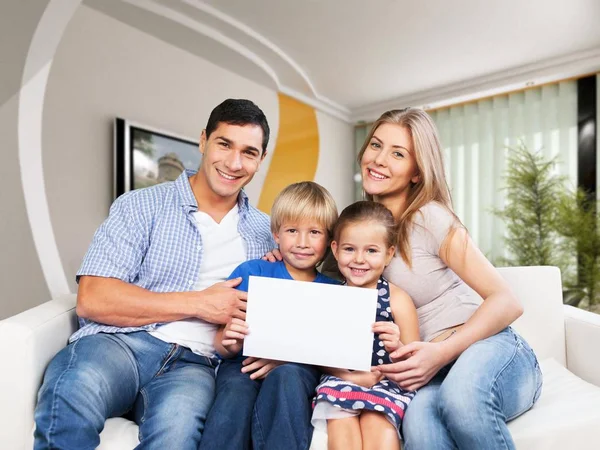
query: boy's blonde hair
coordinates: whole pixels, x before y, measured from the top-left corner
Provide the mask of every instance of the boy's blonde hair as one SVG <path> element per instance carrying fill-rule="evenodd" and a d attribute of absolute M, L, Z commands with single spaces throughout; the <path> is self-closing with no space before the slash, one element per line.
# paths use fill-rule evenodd
<path fill-rule="evenodd" d="M 271 230 L 274 234 L 278 232 L 283 223 L 288 222 L 294 222 L 302 220 L 309 220 L 313 219 L 326 229 L 330 238 L 332 235 L 333 227 L 338 217 L 337 207 L 335 201 L 329 192 L 324 187 L 314 182 L 306 181 L 289 185 L 279 193 L 274 202 L 271 211 Z"/>

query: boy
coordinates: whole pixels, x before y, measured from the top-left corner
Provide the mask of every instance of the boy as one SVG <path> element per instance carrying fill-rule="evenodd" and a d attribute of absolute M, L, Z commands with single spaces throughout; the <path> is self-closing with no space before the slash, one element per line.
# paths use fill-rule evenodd
<path fill-rule="evenodd" d="M 273 263 L 262 260 L 247 261 L 236 268 L 229 278 L 243 278 L 237 289 L 247 291 L 250 275 L 332 284 L 337 282 L 319 273 L 315 268 L 324 257 L 330 241 L 333 227 L 338 215 L 335 202 L 327 190 L 313 182 L 300 182 L 286 187 L 276 198 L 271 211 L 271 231 L 282 255 L 283 260 Z M 244 358 L 241 354 L 244 338 L 248 331 L 247 323 L 234 317 L 226 326 L 221 326 L 215 338 L 215 348 L 224 359 L 218 371 L 215 402 L 207 418 L 200 449 L 250 449 L 251 428 L 253 441 L 258 438 L 256 429 L 261 427 L 252 423 L 254 405 L 260 398 L 261 386 L 269 381 L 265 378 L 271 370 L 280 370 L 288 366 L 304 366 L 295 364 L 277 362 Z M 310 403 L 314 386 L 307 386 L 306 402 Z M 305 366 L 311 373 L 316 383 L 319 375 L 315 368 Z M 261 447 L 256 441 L 254 447 Z"/>

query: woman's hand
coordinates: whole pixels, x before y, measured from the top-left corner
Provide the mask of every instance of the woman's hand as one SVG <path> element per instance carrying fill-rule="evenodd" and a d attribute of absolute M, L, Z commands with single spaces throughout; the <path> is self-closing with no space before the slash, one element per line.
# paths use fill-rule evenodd
<path fill-rule="evenodd" d="M 267 254 L 262 257 L 262 260 L 265 260 L 271 262 L 275 262 L 280 261 L 282 260 L 282 256 L 280 251 L 276 248 L 271 251 L 272 252 L 267 252 Z"/>
<path fill-rule="evenodd" d="M 242 362 L 243 368 L 240 370 L 244 373 L 248 373 L 253 372 L 249 377 L 254 380 L 259 379 L 264 379 L 268 375 L 270 371 L 284 363 L 282 361 L 278 361 L 261 358 L 249 357 Z"/>
<path fill-rule="evenodd" d="M 401 360 L 401 361 L 385 365 L 380 365 L 375 368 L 379 371 L 387 378 L 395 382 L 404 389 L 411 391 L 416 390 L 428 383 L 437 373 L 440 369 L 449 363 L 450 359 L 443 342 L 435 343 L 418 341 L 403 346 L 390 355 L 393 360 Z"/>
<path fill-rule="evenodd" d="M 393 322 L 386 322 L 382 321 L 380 322 L 375 322 L 372 327 L 373 332 L 379 334 L 379 339 L 383 342 L 385 350 L 389 353 L 395 352 L 397 350 L 402 346 L 400 339 L 400 330 L 398 326 Z"/>

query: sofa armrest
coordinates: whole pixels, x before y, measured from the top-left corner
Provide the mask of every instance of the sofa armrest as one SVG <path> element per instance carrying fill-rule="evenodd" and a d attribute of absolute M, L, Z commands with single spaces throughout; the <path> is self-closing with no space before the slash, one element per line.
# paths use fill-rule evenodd
<path fill-rule="evenodd" d="M 33 414 L 38 391 L 46 366 L 56 353 L 66 345 L 69 337 L 77 328 L 75 309 L 76 296 L 72 294 L 47 302 L 29 310 L 0 322 L 0 359 L 3 363 L 3 368 L 0 373 L 0 439 L 3 448 L 18 449 L 32 449 Z"/>
<path fill-rule="evenodd" d="M 567 368 L 573 373 L 583 379 L 597 386 L 600 386 L 600 358 L 597 357 L 597 353 L 600 346 L 600 315 L 596 314 L 570 306 L 564 305 L 565 323 Z"/>

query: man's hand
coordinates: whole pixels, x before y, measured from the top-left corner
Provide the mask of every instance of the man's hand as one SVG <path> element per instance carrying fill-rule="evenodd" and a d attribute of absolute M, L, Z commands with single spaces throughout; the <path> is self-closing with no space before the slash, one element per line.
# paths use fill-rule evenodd
<path fill-rule="evenodd" d="M 196 316 L 208 322 L 218 324 L 228 324 L 232 318 L 237 318 L 245 321 L 247 293 L 234 288 L 243 280 L 240 277 L 215 284 L 208 288 L 197 293 L 199 300 L 196 306 L 197 311 Z"/>
<path fill-rule="evenodd" d="M 236 353 L 242 348 L 243 341 L 248 333 L 248 326 L 245 321 L 237 318 L 232 318 L 230 322 L 226 326 L 223 331 L 221 344 L 225 347 L 227 347 L 231 350 L 232 346 Z"/>
<path fill-rule="evenodd" d="M 386 351 L 390 354 L 395 351 L 399 349 L 402 345 L 400 338 L 400 331 L 398 326 L 393 322 L 385 322 L 383 321 L 374 323 L 372 328 L 373 332 L 378 334 L 380 339 L 383 343 Z"/>
<path fill-rule="evenodd" d="M 269 372 L 283 363 L 284 362 L 261 358 L 249 357 L 242 362 L 244 367 L 240 370 L 244 373 L 254 372 L 249 377 L 254 380 L 259 379 L 263 379 L 267 376 Z"/>
<path fill-rule="evenodd" d="M 272 262 L 282 261 L 282 255 L 279 249 L 275 248 L 262 257 L 262 259 L 267 261 Z"/>

